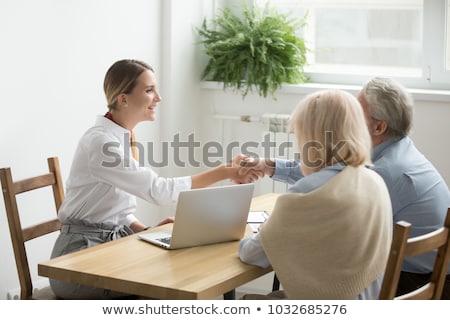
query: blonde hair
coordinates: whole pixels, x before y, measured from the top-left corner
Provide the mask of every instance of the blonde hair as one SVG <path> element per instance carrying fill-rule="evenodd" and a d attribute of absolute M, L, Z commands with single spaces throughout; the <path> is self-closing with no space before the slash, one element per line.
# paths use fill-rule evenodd
<path fill-rule="evenodd" d="M 154 71 L 152 67 L 143 62 L 136 60 L 124 59 L 116 62 L 109 68 L 105 76 L 103 87 L 107 102 L 108 109 L 115 109 L 118 97 L 122 93 L 130 93 L 136 85 L 136 81 L 143 71 L 148 70 Z"/>
<path fill-rule="evenodd" d="M 306 175 L 319 170 L 327 166 L 342 162 L 348 166 L 371 165 L 370 155 L 371 151 L 371 140 L 365 120 L 362 108 L 356 98 L 349 93 L 339 90 L 322 90 L 309 95 L 300 101 L 292 114 L 289 124 L 291 129 L 296 133 L 301 159 L 302 172 Z"/>

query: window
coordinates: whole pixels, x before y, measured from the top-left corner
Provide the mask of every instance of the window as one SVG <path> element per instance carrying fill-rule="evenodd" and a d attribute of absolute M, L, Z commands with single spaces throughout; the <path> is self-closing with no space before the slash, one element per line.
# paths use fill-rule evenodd
<path fill-rule="evenodd" d="M 449 11 L 450 0 L 270 0 L 254 0 L 255 5 L 264 6 L 267 2 L 280 11 L 301 17 L 307 12 L 308 16 L 305 28 L 298 31 L 304 38 L 311 52 L 308 58 L 308 65 L 305 70 L 312 82 L 361 85 L 369 76 L 380 75 L 392 77 L 413 88 L 446 89 L 450 88 L 450 39 Z"/>

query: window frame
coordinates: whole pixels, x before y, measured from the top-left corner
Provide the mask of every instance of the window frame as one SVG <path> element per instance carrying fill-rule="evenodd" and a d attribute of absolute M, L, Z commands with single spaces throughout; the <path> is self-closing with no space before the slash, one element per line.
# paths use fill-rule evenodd
<path fill-rule="evenodd" d="M 450 87 L 450 71 L 447 67 L 447 56 L 450 55 L 447 51 L 450 41 L 449 37 L 450 21 L 447 21 L 450 0 L 423 0 L 423 41 L 422 45 L 423 51 L 423 61 L 421 77 L 399 76 L 391 76 L 395 79 L 410 88 L 437 90 L 448 90 Z M 350 74 L 335 72 L 311 72 L 306 69 L 305 74 L 310 78 L 310 82 L 322 84 L 359 85 L 363 83 L 371 76 L 376 74 L 363 73 L 359 74 L 355 73 Z M 257 0 L 248 0 L 251 5 L 257 5 Z M 269 0 L 272 6 L 276 7 L 275 0 Z"/>

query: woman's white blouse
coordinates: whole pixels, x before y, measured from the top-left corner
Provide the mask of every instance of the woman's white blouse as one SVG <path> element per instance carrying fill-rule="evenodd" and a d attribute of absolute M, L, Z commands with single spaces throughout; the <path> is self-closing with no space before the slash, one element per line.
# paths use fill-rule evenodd
<path fill-rule="evenodd" d="M 67 219 L 79 219 L 94 223 L 100 222 L 129 225 L 137 220 L 133 213 L 136 209 L 136 196 L 155 204 L 175 204 L 181 191 L 191 189 L 191 177 L 162 178 L 157 175 L 150 167 L 140 167 L 138 162 L 132 158 L 129 141 L 130 132 L 103 116 L 98 116 L 96 124 L 85 133 L 79 143 L 73 161 L 69 177 L 66 183 L 66 196 L 58 215 L 62 223 Z"/>

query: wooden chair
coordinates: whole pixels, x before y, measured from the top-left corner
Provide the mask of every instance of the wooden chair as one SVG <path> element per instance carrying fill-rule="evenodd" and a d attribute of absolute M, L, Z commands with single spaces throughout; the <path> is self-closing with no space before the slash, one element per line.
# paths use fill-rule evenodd
<path fill-rule="evenodd" d="M 272 291 L 278 291 L 280 288 L 280 282 L 276 274 L 274 272 L 274 275 L 272 287 Z"/>
<path fill-rule="evenodd" d="M 38 290 L 33 290 L 33 286 L 30 271 L 25 244 L 28 241 L 51 233 L 60 230 L 61 226 L 59 221 L 56 217 L 48 221 L 44 221 L 32 226 L 22 228 L 17 202 L 16 195 L 43 187 L 52 186 L 54 200 L 57 212 L 64 198 L 64 190 L 60 172 L 58 157 L 48 158 L 49 172 L 45 174 L 18 181 L 13 181 L 10 168 L 0 168 L 0 176 L 6 211 L 15 258 L 21 288 L 20 299 L 57 299 L 49 287 Z"/>
<path fill-rule="evenodd" d="M 384 300 L 395 299 L 399 300 L 410 299 L 422 300 L 431 299 L 440 299 L 445 282 L 447 269 L 450 257 L 450 209 L 449 207 L 443 227 L 433 232 L 420 236 L 408 238 L 411 226 L 410 223 L 403 221 L 398 222 L 395 226 L 390 252 L 384 277 L 379 297 L 380 300 Z M 437 249 L 437 254 L 430 281 L 421 287 L 404 295 L 396 296 L 396 292 L 400 276 L 403 260 L 408 257 L 415 256 L 431 251 Z"/>

